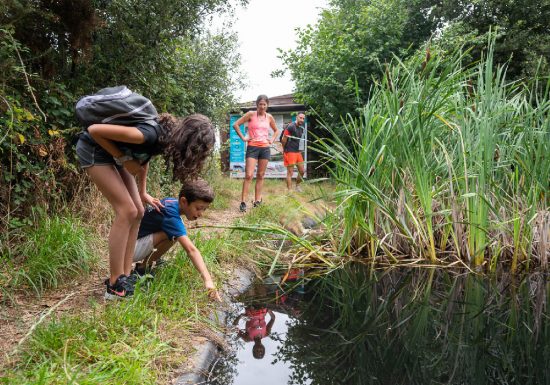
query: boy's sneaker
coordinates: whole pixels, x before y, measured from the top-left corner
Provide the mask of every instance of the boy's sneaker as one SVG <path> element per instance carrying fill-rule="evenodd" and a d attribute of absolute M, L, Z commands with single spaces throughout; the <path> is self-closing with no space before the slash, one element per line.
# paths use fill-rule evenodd
<path fill-rule="evenodd" d="M 133 285 L 135 286 L 137 282 L 143 279 L 149 278 L 153 278 L 155 273 L 154 272 L 151 268 L 146 267 L 142 268 L 136 267 L 131 272 L 130 276 L 128 277 L 128 281 Z"/>
<path fill-rule="evenodd" d="M 168 263 L 162 256 L 155 261 L 155 269 L 160 268 Z"/>
<path fill-rule="evenodd" d="M 295 188 L 295 191 L 300 193 L 304 191 L 302 189 L 298 184 Z"/>
<path fill-rule="evenodd" d="M 117 279 L 114 285 L 111 285 L 109 278 L 105 282 L 106 286 L 106 291 L 104 297 L 107 300 L 122 299 L 133 295 L 134 287 L 132 283 L 131 283 L 126 275 L 120 275 Z"/>
<path fill-rule="evenodd" d="M 262 202 L 262 200 L 258 201 L 256 201 L 253 203 L 253 207 L 256 208 L 260 206 L 261 206 Z"/>
<path fill-rule="evenodd" d="M 240 205 L 239 209 L 241 213 L 242 212 L 246 212 L 247 206 L 246 208 L 246 204 L 245 202 L 241 202 Z"/>

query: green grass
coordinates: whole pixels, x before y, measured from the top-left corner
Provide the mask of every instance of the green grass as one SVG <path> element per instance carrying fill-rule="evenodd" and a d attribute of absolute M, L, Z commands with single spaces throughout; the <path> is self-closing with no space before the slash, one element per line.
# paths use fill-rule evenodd
<path fill-rule="evenodd" d="M 71 215 L 60 216 L 56 215 L 50 217 L 45 215 L 38 215 L 33 224 L 19 229 L 20 235 L 17 245 L 4 256 L 5 260 L 3 272 L 3 278 L 1 283 L 3 291 L 28 287 L 38 294 L 42 293 L 47 289 L 57 287 L 68 279 L 81 274 L 87 274 L 99 259 L 91 249 L 92 239 L 89 229 L 77 218 Z M 11 253 L 11 259 L 7 259 Z"/>
<path fill-rule="evenodd" d="M 98 307 L 92 316 L 84 318 L 78 317 L 67 317 L 57 320 L 37 329 L 26 346 L 19 365 L 13 376 L 9 376 L 5 379 L 6 383 L 21 384 L 63 384 L 67 383 L 92 384 L 128 384 L 132 383 L 149 384 L 155 383 L 154 360 L 171 348 L 161 341 L 156 332 L 160 321 L 153 311 L 141 308 L 139 312 L 129 303 L 113 306 L 107 306 L 104 312 Z"/>
<path fill-rule="evenodd" d="M 259 207 L 250 209 L 229 228 L 233 230 L 229 235 L 227 245 L 223 250 L 223 254 L 226 261 L 236 260 L 240 262 L 247 261 L 249 266 L 255 267 L 263 273 L 270 273 L 274 271 L 286 270 L 290 264 L 303 267 L 312 267 L 311 261 L 293 263 L 293 257 L 301 253 L 313 255 L 316 259 L 324 261 L 323 271 L 326 271 L 325 267 L 333 268 L 337 266 L 325 258 L 326 254 L 321 245 L 328 242 L 324 233 L 320 239 L 315 236 L 307 236 L 302 233 L 302 219 L 307 217 L 322 223 L 329 214 L 324 200 L 328 198 L 328 192 L 335 190 L 331 183 L 316 181 L 303 183 L 303 193 L 287 193 L 282 180 L 266 180 L 264 187 L 264 203 Z"/>
<path fill-rule="evenodd" d="M 242 184 L 242 180 L 226 178 L 226 177 L 219 176 L 208 181 L 214 190 L 215 194 L 215 198 L 211 205 L 209 209 L 220 210 L 229 208 L 231 203 L 237 200 L 240 195 L 240 191 Z"/>
<path fill-rule="evenodd" d="M 95 304 L 93 313 L 85 316 L 69 316 L 40 325 L 22 347 L 16 363 L 1 381 L 7 384 L 156 384 L 172 365 L 181 365 L 192 350 L 188 343 L 185 349 L 174 347 L 169 331 L 177 329 L 179 335 L 189 339 L 191 331 L 207 320 L 205 311 L 208 307 L 208 299 L 201 278 L 183 251 L 179 247 L 164 268 L 160 269 L 154 279 L 138 285 L 135 295 L 127 300 L 106 304 Z M 218 274 L 217 253 L 224 245 L 223 236 L 217 239 L 205 239 L 199 234 L 194 237 L 194 242 L 201 251 L 210 271 Z"/>

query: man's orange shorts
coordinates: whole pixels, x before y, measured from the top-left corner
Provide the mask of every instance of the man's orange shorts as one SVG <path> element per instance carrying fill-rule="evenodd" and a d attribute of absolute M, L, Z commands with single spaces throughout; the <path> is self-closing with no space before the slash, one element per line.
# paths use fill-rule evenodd
<path fill-rule="evenodd" d="M 286 152 L 283 154 L 284 166 L 286 167 L 293 166 L 299 163 L 303 163 L 304 161 L 301 153 L 297 152 Z"/>

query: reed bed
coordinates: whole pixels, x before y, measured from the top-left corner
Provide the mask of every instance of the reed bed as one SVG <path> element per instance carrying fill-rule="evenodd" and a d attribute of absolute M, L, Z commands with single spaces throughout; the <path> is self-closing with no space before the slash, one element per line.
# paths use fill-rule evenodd
<path fill-rule="evenodd" d="M 447 55 L 426 51 L 426 55 L 419 55 L 406 62 L 397 60 L 385 68 L 385 75 L 373 88 L 369 102 L 361 109 L 359 118 L 345 120 L 342 132 L 327 126 L 330 138 L 319 138 L 314 145 L 325 160 L 332 177 L 336 182 L 337 213 L 330 224 L 333 245 L 338 254 L 382 264 L 461 265 L 487 271 L 505 270 L 514 272 L 536 268 L 547 269 L 550 244 L 550 216 L 548 198 L 550 163 L 549 96 L 550 82 L 548 76 L 542 76 L 529 83 L 506 82 L 506 68 L 493 66 L 491 44 L 484 60 L 469 68 L 463 67 L 463 53 Z"/>

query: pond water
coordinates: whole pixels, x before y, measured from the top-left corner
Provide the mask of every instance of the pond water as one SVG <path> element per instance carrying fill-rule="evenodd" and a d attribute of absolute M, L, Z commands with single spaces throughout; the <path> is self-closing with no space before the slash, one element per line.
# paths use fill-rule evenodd
<path fill-rule="evenodd" d="M 535 273 L 527 277 L 482 277 L 471 274 L 458 274 L 430 269 L 394 270 L 382 272 L 370 271 L 360 265 L 350 265 L 322 279 L 308 282 L 306 287 L 279 283 L 280 277 L 256 283 L 237 302 L 228 322 L 234 326 L 230 339 L 231 349 L 212 365 L 208 384 L 214 385 L 358 384 L 550 384 L 550 317 L 548 307 L 550 288 L 547 274 Z"/>
<path fill-rule="evenodd" d="M 215 362 L 211 369 L 208 384 L 260 384 L 265 385 L 287 384 L 293 378 L 294 368 L 286 362 L 276 357 L 287 339 L 287 333 L 296 323 L 300 322 L 302 309 L 305 304 L 303 300 L 304 294 L 304 288 L 298 271 L 290 276 L 274 276 L 261 281 L 255 281 L 246 292 L 238 298 L 235 304 L 228 323 L 233 325 L 233 332 L 230 337 L 231 351 Z M 309 384 L 307 376 L 303 376 L 302 383 Z"/>

